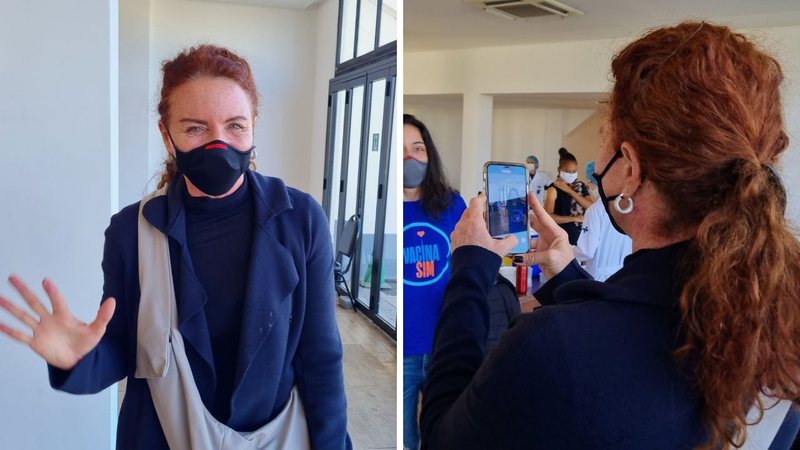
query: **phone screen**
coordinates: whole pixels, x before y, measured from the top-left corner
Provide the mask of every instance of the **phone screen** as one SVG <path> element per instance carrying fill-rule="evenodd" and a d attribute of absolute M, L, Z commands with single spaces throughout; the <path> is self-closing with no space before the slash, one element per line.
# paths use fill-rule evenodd
<path fill-rule="evenodd" d="M 486 191 L 488 203 L 487 214 L 488 229 L 492 237 L 503 237 L 509 234 L 514 234 L 517 238 L 518 243 L 509 253 L 526 253 L 529 249 L 528 218 L 527 189 L 527 171 L 525 167 L 520 165 L 508 165 L 491 163 L 486 166 Z"/>

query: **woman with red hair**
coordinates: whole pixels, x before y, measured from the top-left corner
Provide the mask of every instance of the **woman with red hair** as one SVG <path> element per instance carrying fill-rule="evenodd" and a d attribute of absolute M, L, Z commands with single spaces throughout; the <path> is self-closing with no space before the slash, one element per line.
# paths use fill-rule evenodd
<path fill-rule="evenodd" d="M 332 246 L 323 210 L 309 195 L 287 186 L 280 180 L 254 172 L 254 129 L 257 121 L 258 95 L 248 61 L 225 48 L 204 45 L 184 51 L 163 65 L 159 128 L 169 156 L 157 191 L 114 215 L 107 229 L 103 262 L 104 300 L 95 321 L 88 325 L 74 318 L 52 280 L 42 283 L 53 305 L 51 313 L 18 277 L 9 279 L 34 312 L 25 311 L 0 296 L 0 305 L 31 329 L 33 337 L 0 323 L 0 331 L 30 347 L 47 362 L 52 387 L 75 394 L 96 393 L 127 377 L 127 386 L 118 422 L 117 448 L 150 450 L 251 449 L 349 449 L 342 367 L 342 347 L 335 319 Z"/>
<path fill-rule="evenodd" d="M 474 198 L 452 235 L 452 271 L 437 332 L 421 418 L 424 449 L 684 449 L 790 449 L 800 424 L 800 244 L 785 220 L 786 195 L 776 167 L 788 144 L 779 92 L 783 77 L 779 63 L 741 35 L 723 26 L 690 22 L 653 31 L 625 47 L 611 62 L 614 79 L 605 141 L 597 159 L 599 196 L 617 230 L 631 236 L 634 252 L 619 271 L 604 283 L 593 281 L 575 260 L 565 234 L 531 194 L 534 213 L 530 222 L 539 235 L 523 263 L 541 265 L 549 280 L 535 295 L 543 306 L 518 320 L 484 359 L 483 348 L 488 324 L 486 299 L 503 255 L 515 244 L 513 237 L 495 241 L 488 234 L 483 217 L 485 198 Z"/>

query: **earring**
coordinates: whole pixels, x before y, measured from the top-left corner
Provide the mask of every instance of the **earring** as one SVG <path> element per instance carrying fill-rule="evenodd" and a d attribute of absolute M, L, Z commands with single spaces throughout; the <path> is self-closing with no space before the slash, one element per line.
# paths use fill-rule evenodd
<path fill-rule="evenodd" d="M 257 157 L 257 150 L 253 149 L 251 152 L 251 156 L 250 157 L 251 161 L 254 161 Z"/>
<path fill-rule="evenodd" d="M 627 198 L 629 203 L 627 207 L 623 209 L 621 206 L 621 202 L 624 197 L 624 193 L 621 193 L 614 201 L 614 206 L 617 212 L 621 214 L 628 214 L 633 211 L 634 207 L 634 202 L 632 198 Z"/>

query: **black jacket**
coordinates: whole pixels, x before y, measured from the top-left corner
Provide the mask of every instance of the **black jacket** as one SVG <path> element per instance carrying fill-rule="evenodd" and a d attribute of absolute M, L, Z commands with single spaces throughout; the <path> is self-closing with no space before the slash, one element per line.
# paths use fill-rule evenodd
<path fill-rule="evenodd" d="M 519 317 L 485 359 L 485 347 L 488 324 L 487 294 L 499 268 L 500 258 L 480 247 L 462 247 L 452 254 L 452 270 L 436 335 L 428 381 L 423 397 L 421 420 L 422 449 L 558 449 L 659 450 L 692 449 L 706 438 L 698 401 L 685 372 L 679 369 L 671 354 L 678 342 L 679 313 L 676 305 L 681 284 L 673 272 L 685 242 L 657 250 L 641 250 L 628 257 L 623 268 L 605 283 L 594 281 L 575 261 L 534 294 L 544 307 Z M 788 449 L 800 425 L 796 408 L 792 408 L 770 449 Z"/>

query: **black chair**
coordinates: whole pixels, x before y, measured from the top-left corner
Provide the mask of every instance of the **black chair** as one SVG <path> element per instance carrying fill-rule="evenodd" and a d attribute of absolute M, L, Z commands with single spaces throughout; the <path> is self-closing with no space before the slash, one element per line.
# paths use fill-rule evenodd
<path fill-rule="evenodd" d="M 349 272 L 353 257 L 360 227 L 360 218 L 356 213 L 347 220 L 337 241 L 336 250 L 337 253 L 334 268 L 335 286 L 338 295 L 346 295 L 350 300 L 352 306 L 355 312 L 355 299 L 348 285 L 345 274 Z M 343 257 L 347 257 L 347 264 L 343 267 L 342 262 Z"/>

